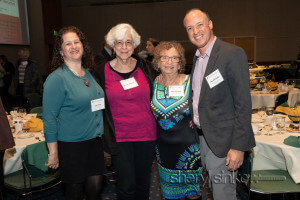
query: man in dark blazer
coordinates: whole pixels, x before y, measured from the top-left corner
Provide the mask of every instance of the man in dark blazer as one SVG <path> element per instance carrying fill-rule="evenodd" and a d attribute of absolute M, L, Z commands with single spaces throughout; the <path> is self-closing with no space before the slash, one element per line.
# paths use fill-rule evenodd
<path fill-rule="evenodd" d="M 106 43 L 103 46 L 103 48 L 100 53 L 98 53 L 95 57 L 95 63 L 96 65 L 100 65 L 107 62 L 108 61 L 112 60 L 115 56 L 114 55 L 113 48 L 111 47 Z M 105 37 L 103 38 L 106 38 L 106 34 Z M 104 40 L 106 41 L 106 39 Z"/>
<path fill-rule="evenodd" d="M 244 157 L 244 151 L 248 151 L 255 146 L 254 134 L 251 125 L 251 105 L 249 71 L 247 58 L 245 52 L 240 48 L 231 44 L 222 41 L 215 36 L 213 32 L 213 24 L 206 13 L 198 9 L 191 9 L 186 15 L 184 19 L 184 23 L 189 39 L 197 48 L 192 71 L 192 83 L 190 101 L 190 105 L 192 109 L 193 119 L 196 129 L 200 137 L 200 143 L 202 163 L 209 173 L 210 182 L 213 193 L 214 200 L 231 200 L 236 199 L 236 186 L 235 179 L 237 174 L 236 170 L 242 165 Z"/>

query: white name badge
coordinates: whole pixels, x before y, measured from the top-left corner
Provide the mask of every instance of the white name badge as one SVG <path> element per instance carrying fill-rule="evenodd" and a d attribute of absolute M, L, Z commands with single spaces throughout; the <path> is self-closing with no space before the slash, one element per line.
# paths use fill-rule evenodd
<path fill-rule="evenodd" d="M 184 96 L 184 86 L 182 85 L 170 85 L 169 88 L 169 95 L 170 97 L 175 96 Z"/>
<path fill-rule="evenodd" d="M 91 108 L 92 112 L 94 112 L 100 110 L 105 109 L 105 103 L 104 98 L 98 98 L 100 99 L 91 100 Z"/>
<path fill-rule="evenodd" d="M 124 80 L 121 80 L 120 82 L 124 90 L 126 90 L 137 87 L 139 86 L 134 77 L 129 78 Z"/>
<path fill-rule="evenodd" d="M 224 80 L 221 74 L 218 69 L 216 70 L 204 78 L 207 80 L 207 81 L 210 87 L 211 88 L 215 87 L 215 86 L 224 81 Z"/>

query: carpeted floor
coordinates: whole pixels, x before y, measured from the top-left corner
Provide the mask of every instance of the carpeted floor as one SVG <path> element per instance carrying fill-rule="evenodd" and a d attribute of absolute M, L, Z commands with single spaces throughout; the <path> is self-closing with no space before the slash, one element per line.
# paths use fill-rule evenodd
<path fill-rule="evenodd" d="M 161 200 L 163 199 L 161 195 L 160 188 L 158 173 L 156 164 L 154 161 L 152 168 L 151 181 L 150 196 L 149 200 Z M 58 186 L 48 191 L 42 193 L 31 195 L 30 198 L 32 200 L 64 200 L 64 198 L 61 185 Z M 115 187 L 115 181 L 113 181 L 112 173 L 107 173 L 107 184 L 104 190 L 102 198 L 104 200 L 116 200 Z M 243 188 L 238 183 L 237 190 L 237 200 L 247 200 L 247 193 L 244 188 Z M 275 200 L 283 199 L 286 200 L 296 200 L 300 199 L 299 196 L 295 196 L 294 194 L 290 194 L 283 197 L 280 195 L 272 195 L 272 199 Z M 4 200 L 13 200 L 18 199 L 22 200 L 27 199 L 23 197 L 19 198 L 13 193 L 6 192 Z M 253 194 L 251 197 L 252 200 L 265 200 L 270 199 L 268 195 Z M 208 185 L 206 184 L 207 192 L 202 194 L 202 200 L 213 200 L 212 196 L 208 188 Z M 206 174 L 203 175 L 206 176 Z"/>

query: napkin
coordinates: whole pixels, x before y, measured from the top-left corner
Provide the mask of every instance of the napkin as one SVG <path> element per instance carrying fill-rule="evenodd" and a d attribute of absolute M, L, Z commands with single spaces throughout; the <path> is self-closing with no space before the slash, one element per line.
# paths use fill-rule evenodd
<path fill-rule="evenodd" d="M 297 107 L 297 109 L 292 109 L 288 107 L 278 106 L 276 109 L 277 112 L 279 112 L 292 116 L 300 116 L 300 106 Z"/>
<path fill-rule="evenodd" d="M 296 137 L 297 136 L 291 136 L 287 137 L 284 141 L 284 144 L 295 147 L 300 148 L 300 136 Z"/>
<path fill-rule="evenodd" d="M 44 142 L 40 142 L 30 145 L 27 146 L 28 160 L 28 164 L 32 165 L 41 170 L 45 173 L 48 169 L 49 168 L 45 166 L 46 161 L 47 163 L 47 159 L 48 151 L 45 142 L 43 141 Z"/>
<path fill-rule="evenodd" d="M 36 118 L 32 118 L 29 120 L 25 123 L 24 122 L 23 129 L 28 129 L 29 132 L 34 132 L 43 131 L 43 123 L 41 119 Z"/>

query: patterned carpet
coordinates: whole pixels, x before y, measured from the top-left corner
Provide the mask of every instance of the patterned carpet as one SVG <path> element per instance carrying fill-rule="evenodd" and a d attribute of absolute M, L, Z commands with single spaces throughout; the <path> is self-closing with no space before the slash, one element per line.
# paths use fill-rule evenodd
<path fill-rule="evenodd" d="M 150 196 L 149 200 L 163 200 L 162 196 L 161 196 L 159 180 L 158 172 L 156 163 L 154 162 L 152 167 L 151 180 Z M 30 198 L 32 200 L 64 200 L 64 198 L 61 185 L 60 185 L 52 189 L 42 193 L 31 195 Z M 104 200 L 116 200 L 115 187 L 115 181 L 113 181 L 112 173 L 107 173 L 107 184 L 104 190 L 102 198 Z M 247 200 L 247 194 L 245 190 L 242 186 L 238 184 L 237 187 L 237 200 Z M 272 199 L 275 200 L 283 199 L 286 200 L 296 200 L 300 199 L 299 197 L 294 194 L 290 194 L 283 197 L 280 195 L 272 195 Z M 212 196 L 207 184 L 205 184 L 206 192 L 202 194 L 202 200 L 213 200 Z M 267 195 L 252 194 L 251 199 L 254 200 L 266 200 L 271 198 Z M 17 198 L 16 194 L 10 193 L 6 193 L 5 200 L 13 200 L 17 199 L 24 200 L 27 198 Z M 206 175 L 204 172 L 203 176 L 205 177 Z"/>

